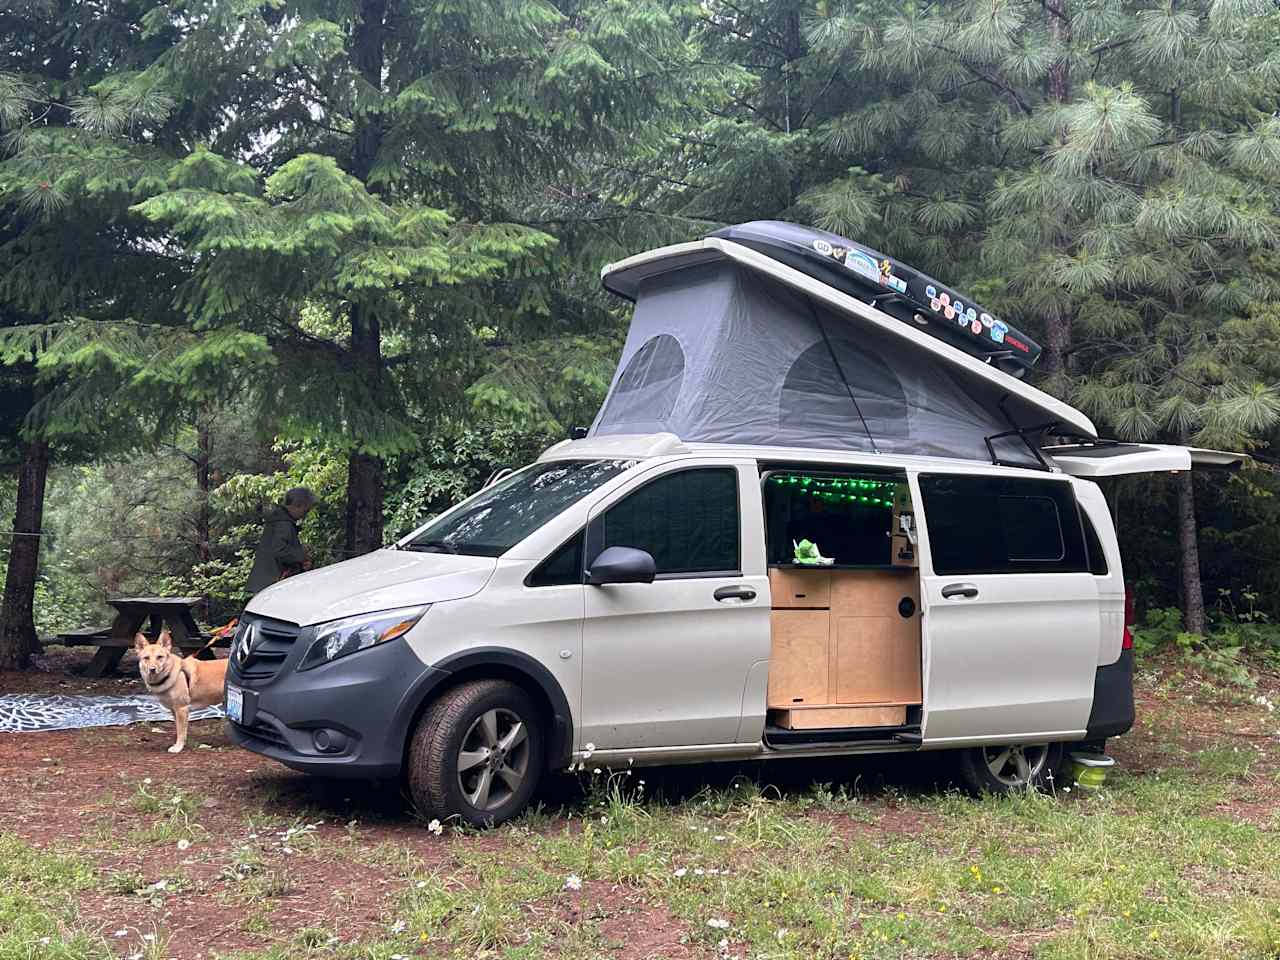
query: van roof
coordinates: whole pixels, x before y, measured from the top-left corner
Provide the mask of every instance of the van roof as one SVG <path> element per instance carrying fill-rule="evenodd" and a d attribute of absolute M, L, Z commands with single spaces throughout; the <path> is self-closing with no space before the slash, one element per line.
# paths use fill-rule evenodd
<path fill-rule="evenodd" d="M 670 433 L 611 435 L 561 441 L 544 451 L 538 459 L 542 461 L 569 459 L 642 459 L 690 456 L 722 456 L 786 462 L 804 462 L 831 466 L 924 468 L 942 466 L 965 469 L 977 473 L 997 472 L 1008 475 L 1018 474 L 1043 478 L 1046 470 L 1028 467 L 1004 466 L 971 459 L 876 453 L 862 451 L 737 444 L 686 442 Z M 1061 476 L 1060 471 L 1053 469 L 1053 474 Z"/>

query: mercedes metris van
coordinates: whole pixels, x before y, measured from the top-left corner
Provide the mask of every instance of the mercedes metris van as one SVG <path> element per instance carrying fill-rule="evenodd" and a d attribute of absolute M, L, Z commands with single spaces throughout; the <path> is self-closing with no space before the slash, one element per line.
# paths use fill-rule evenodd
<path fill-rule="evenodd" d="M 1103 493 L 1087 476 L 1106 475 L 1113 447 L 1049 448 L 1052 469 L 1031 469 L 959 459 L 685 442 L 668 433 L 566 440 L 387 549 L 282 581 L 252 598 L 234 639 L 226 689 L 229 733 L 236 743 L 303 772 L 361 778 L 403 778 L 423 815 L 480 825 L 504 821 L 524 809 L 545 773 L 590 759 L 593 765 L 638 765 L 890 752 L 951 753 L 974 790 L 1001 792 L 1033 787 L 1052 775 L 1069 744 L 1098 748 L 1133 724 L 1132 664 L 1120 551 Z M 1137 455 L 1174 469 L 1178 457 L 1149 446 Z"/>

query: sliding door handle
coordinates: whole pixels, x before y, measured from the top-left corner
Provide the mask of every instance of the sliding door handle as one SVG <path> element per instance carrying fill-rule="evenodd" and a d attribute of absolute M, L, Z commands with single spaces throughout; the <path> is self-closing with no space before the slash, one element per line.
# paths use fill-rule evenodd
<path fill-rule="evenodd" d="M 946 599 L 961 598 L 969 599 L 977 597 L 979 593 L 978 588 L 972 584 L 966 583 L 955 583 L 944 586 L 941 591 L 941 596 Z"/>
<path fill-rule="evenodd" d="M 747 586 L 726 586 L 719 588 L 714 592 L 713 596 L 716 601 L 722 602 L 730 600 L 737 600 L 745 602 L 751 601 L 755 599 L 757 595 L 756 591 Z"/>

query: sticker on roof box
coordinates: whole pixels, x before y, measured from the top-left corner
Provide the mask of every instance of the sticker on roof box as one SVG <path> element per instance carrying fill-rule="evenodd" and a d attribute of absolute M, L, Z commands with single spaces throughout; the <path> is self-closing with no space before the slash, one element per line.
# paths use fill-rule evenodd
<path fill-rule="evenodd" d="M 935 297 L 930 302 L 930 307 L 932 311 L 937 312 L 942 309 L 942 305 L 940 300 Z"/>
<path fill-rule="evenodd" d="M 956 313 L 955 309 L 949 305 L 944 306 L 944 314 L 946 319 L 950 320 L 955 319 Z"/>
<path fill-rule="evenodd" d="M 887 285 L 901 293 L 905 294 L 907 291 L 907 283 L 896 275 L 890 274 L 882 280 Z"/>
<path fill-rule="evenodd" d="M 989 314 L 984 312 L 980 316 L 981 325 L 989 329 L 993 327 L 993 317 Z"/>
<path fill-rule="evenodd" d="M 966 316 L 969 321 L 973 322 L 977 320 L 977 310 L 971 306 L 966 309 Z"/>
<path fill-rule="evenodd" d="M 1009 327 L 1004 323 L 997 320 L 993 320 L 990 331 L 990 335 L 992 340 L 997 343 L 1003 343 Z"/>
<path fill-rule="evenodd" d="M 981 322 L 974 318 L 970 323 L 970 329 L 973 334 L 977 335 L 982 333 L 983 328 Z"/>
<path fill-rule="evenodd" d="M 812 241 L 813 249 L 823 256 L 831 256 L 833 253 L 833 247 L 829 242 L 820 238 Z"/>
<path fill-rule="evenodd" d="M 927 298 L 933 300 L 938 298 L 938 293 L 936 288 L 932 283 L 926 286 L 925 294 Z"/>
<path fill-rule="evenodd" d="M 865 254 L 851 249 L 847 254 L 844 265 L 854 272 L 866 278 L 879 283 L 881 279 L 880 271 L 874 260 Z"/>

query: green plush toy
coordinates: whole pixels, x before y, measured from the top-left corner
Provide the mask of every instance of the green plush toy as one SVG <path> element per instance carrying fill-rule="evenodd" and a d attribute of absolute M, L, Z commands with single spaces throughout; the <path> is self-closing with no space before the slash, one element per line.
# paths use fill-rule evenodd
<path fill-rule="evenodd" d="M 811 565 L 829 565 L 833 564 L 833 559 L 822 556 L 816 544 L 807 539 L 803 539 L 798 542 L 793 541 L 794 557 L 794 564 Z"/>

